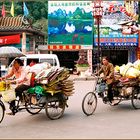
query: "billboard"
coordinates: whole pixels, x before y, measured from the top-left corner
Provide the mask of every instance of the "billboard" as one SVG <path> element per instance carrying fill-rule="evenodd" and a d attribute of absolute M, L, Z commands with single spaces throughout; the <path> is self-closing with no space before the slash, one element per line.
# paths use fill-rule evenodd
<path fill-rule="evenodd" d="M 138 2 L 130 1 L 103 1 L 103 15 L 101 20 L 100 29 L 100 45 L 103 46 L 138 46 L 138 25 L 136 21 L 138 20 Z M 97 46 L 98 44 L 97 25 L 95 20 L 94 31 L 94 45 Z"/>
<path fill-rule="evenodd" d="M 91 1 L 59 1 L 59 4 L 58 1 L 48 1 L 48 44 L 51 45 L 55 44 L 56 45 L 67 45 L 72 44 L 87 45 L 91 45 L 92 47 L 93 39 L 93 35 L 92 31 L 93 25 L 93 19 L 92 12 Z"/>

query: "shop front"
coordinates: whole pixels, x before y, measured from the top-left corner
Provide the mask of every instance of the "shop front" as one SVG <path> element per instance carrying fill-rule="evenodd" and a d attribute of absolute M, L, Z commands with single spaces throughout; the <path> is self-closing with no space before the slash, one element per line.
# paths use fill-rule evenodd
<path fill-rule="evenodd" d="M 134 62 L 137 58 L 138 39 L 138 34 L 132 35 L 120 35 L 122 36 L 118 35 L 108 37 L 102 36 L 101 35 L 100 42 L 100 46 L 102 51 L 101 54 L 103 56 L 108 56 L 111 62 L 115 65 L 120 65 L 125 64 L 129 62 Z M 97 37 L 95 40 L 95 46 L 97 46 Z"/>
<path fill-rule="evenodd" d="M 42 31 L 38 28 L 34 28 L 32 25 L 32 23 L 30 23 L 26 17 L 22 16 L 18 16 L 14 17 L 0 17 L 0 46 L 12 45 L 20 49 L 25 54 L 31 51 L 35 52 L 35 47 L 37 43 L 44 43 L 44 40 L 45 34 L 41 32 Z"/>
<path fill-rule="evenodd" d="M 39 53 L 52 53 L 57 55 L 59 59 L 60 63 L 61 66 L 66 67 L 73 70 L 75 69 L 75 66 L 76 62 L 74 61 L 77 61 L 79 57 L 79 52 L 80 50 L 84 50 L 87 55 L 87 59 L 89 63 L 91 66 L 90 71 L 92 71 L 92 46 L 90 45 L 40 45 L 38 46 L 40 49 Z"/>
<path fill-rule="evenodd" d="M 16 17 L 0 17 L 0 46 L 13 46 L 21 50 L 24 54 L 29 53 L 35 53 L 35 49 L 37 44 L 44 43 L 44 40 L 45 34 L 41 32 L 41 30 L 37 28 L 32 27 L 31 23 L 28 20 L 28 19 L 23 16 L 18 16 Z M 4 62 L 1 63 L 5 63 L 5 60 Z"/>
<path fill-rule="evenodd" d="M 125 64 L 129 62 L 134 62 L 137 58 L 137 51 L 139 43 L 138 39 L 139 35 L 138 33 L 139 29 L 139 27 L 137 23 L 138 17 L 138 13 L 137 9 L 138 5 L 138 2 L 135 2 L 131 3 L 131 8 L 126 7 L 126 2 L 122 1 L 103 1 L 103 13 L 100 26 L 100 46 L 98 46 L 98 33 L 96 21 L 95 20 L 94 29 L 94 44 L 93 42 L 94 48 L 95 53 L 98 49 L 98 47 L 101 47 L 101 55 L 103 56 L 105 55 L 109 57 L 111 62 L 115 65 L 120 65 Z"/>

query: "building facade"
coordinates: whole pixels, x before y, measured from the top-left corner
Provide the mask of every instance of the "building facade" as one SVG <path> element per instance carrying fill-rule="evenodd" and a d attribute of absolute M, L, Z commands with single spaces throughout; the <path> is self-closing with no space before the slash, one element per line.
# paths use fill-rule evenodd
<path fill-rule="evenodd" d="M 44 43 L 45 34 L 39 29 L 32 26 L 28 19 L 23 16 L 19 16 L 15 17 L 0 17 L 0 46 L 14 46 L 18 48 L 24 53 L 35 53 L 36 48 L 38 44 L 40 44 Z"/>
<path fill-rule="evenodd" d="M 78 52 L 82 49 L 87 52 L 87 58 L 90 65 L 90 70 L 92 71 L 93 66 L 97 63 L 96 59 L 96 55 L 98 50 L 97 28 L 96 19 L 93 18 L 93 12 L 92 1 L 59 1 L 59 3 L 56 1 L 48 1 L 48 41 L 47 50 L 51 52 L 51 53 L 55 53 L 59 56 L 60 62 L 63 65 L 72 68 L 74 68 L 75 63 L 74 63 L 77 58 L 78 60 Z M 138 27 L 137 23 L 138 15 L 137 6 L 138 8 L 138 2 L 112 1 L 103 1 L 103 13 L 101 21 L 100 30 L 100 40 L 101 54 L 109 56 L 110 59 L 114 65 L 120 65 L 125 64 L 128 62 L 132 62 L 136 60 L 138 55 L 138 50 L 139 42 Z"/>

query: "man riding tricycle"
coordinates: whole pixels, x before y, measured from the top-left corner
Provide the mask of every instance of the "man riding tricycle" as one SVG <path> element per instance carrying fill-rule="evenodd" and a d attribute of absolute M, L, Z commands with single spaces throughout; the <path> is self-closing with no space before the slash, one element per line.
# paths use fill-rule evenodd
<path fill-rule="evenodd" d="M 9 81 L 9 84 L 11 88 L 11 84 L 16 84 L 15 90 L 12 90 L 12 92 L 10 95 L 11 89 L 6 88 L 6 90 L 2 92 L 2 94 L 3 100 L 9 103 L 11 112 L 7 114 L 10 115 L 14 115 L 19 111 L 22 109 L 26 109 L 29 113 L 33 114 L 37 114 L 38 113 L 43 109 L 45 109 L 46 113 L 47 116 L 51 119 L 57 119 L 61 117 L 63 115 L 65 108 L 67 105 L 68 96 L 72 95 L 74 90 L 72 81 L 68 79 L 69 77 L 69 72 L 66 68 L 62 68 L 52 67 L 46 62 L 42 64 L 37 64 L 31 67 L 25 68 L 23 67 L 22 62 L 20 59 L 15 59 L 13 66 L 9 73 L 5 76 L 0 78 L 0 80 L 4 80 L 5 81 L 5 85 L 7 85 L 7 80 L 14 75 L 15 77 L 16 78 Z M 35 68 L 39 68 L 39 71 L 42 65 L 43 65 L 42 69 L 39 73 Z M 5 95 L 9 96 L 7 101 L 6 99 L 8 98 L 4 96 Z M 11 100 L 11 95 L 15 95 Z"/>
<path fill-rule="evenodd" d="M 139 77 L 128 77 L 130 78 L 121 75 L 121 74 L 116 75 L 114 69 L 113 65 L 110 63 L 109 62 L 107 57 L 103 57 L 102 59 L 103 65 L 102 65 L 100 70 L 96 73 L 94 73 L 98 75 L 96 77 L 94 74 L 96 82 L 95 85 L 95 89 L 91 92 L 87 93 L 84 97 L 82 103 L 82 108 L 83 112 L 87 115 L 92 115 L 96 109 L 97 103 L 97 95 L 102 99 L 103 103 L 108 104 L 113 106 L 117 105 L 122 101 L 127 100 L 131 100 L 132 104 L 132 105 L 135 109 L 139 109 L 140 107 L 140 98 Z M 102 74 L 100 76 L 100 73 L 104 73 Z M 139 75 L 139 70 L 138 73 L 137 75 Z M 125 72 L 126 73 L 128 70 L 125 71 Z"/>

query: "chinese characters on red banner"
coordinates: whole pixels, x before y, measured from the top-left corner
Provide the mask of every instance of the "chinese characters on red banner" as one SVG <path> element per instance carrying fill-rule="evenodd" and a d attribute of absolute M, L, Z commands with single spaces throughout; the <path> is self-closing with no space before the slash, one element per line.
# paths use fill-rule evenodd
<path fill-rule="evenodd" d="M 20 36 L 18 33 L 18 35 L 4 36 L 0 37 L 0 45 L 14 44 L 19 44 L 20 42 Z"/>

